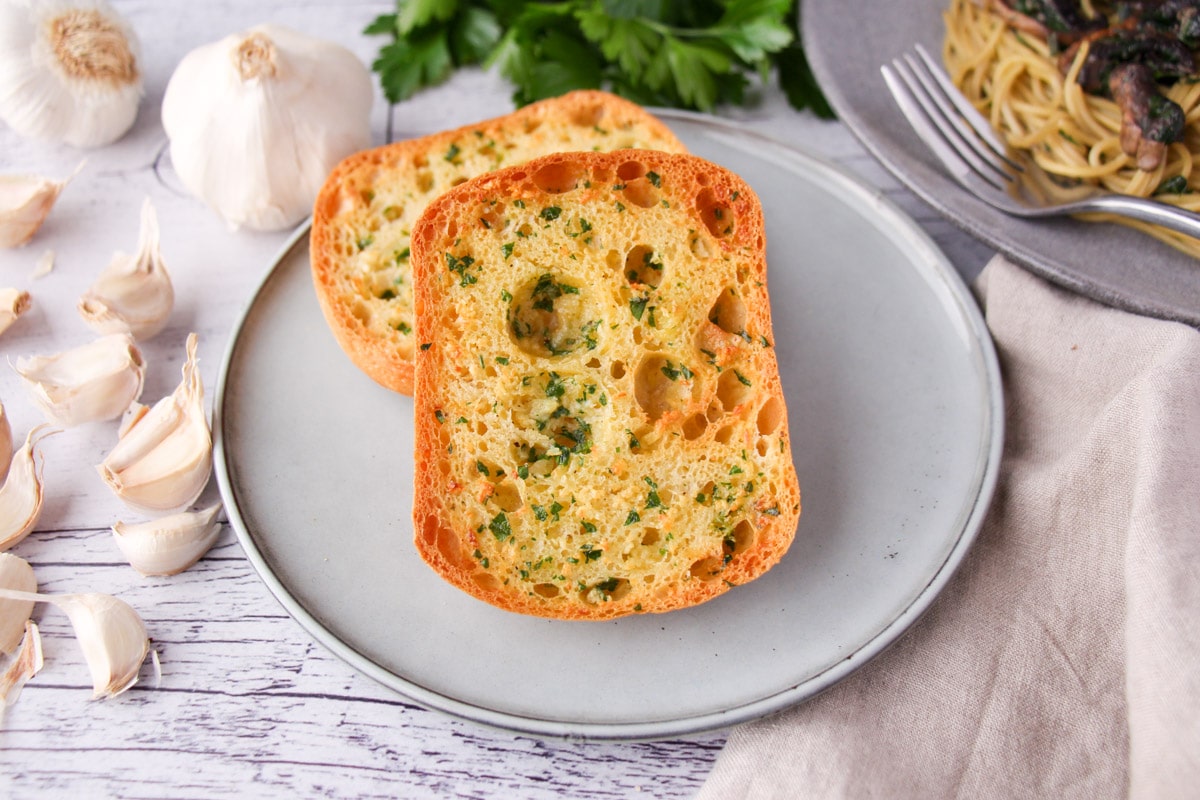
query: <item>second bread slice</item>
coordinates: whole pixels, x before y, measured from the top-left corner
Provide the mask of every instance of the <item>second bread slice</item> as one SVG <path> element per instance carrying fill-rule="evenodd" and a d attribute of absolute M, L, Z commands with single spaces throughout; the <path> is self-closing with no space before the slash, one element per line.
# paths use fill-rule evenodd
<path fill-rule="evenodd" d="M 364 151 L 347 158 L 331 173 L 315 202 L 311 238 L 313 284 L 325 318 L 343 351 L 362 370 L 381 385 L 404 394 L 412 394 L 413 308 L 409 237 L 413 225 L 431 199 L 471 177 L 554 152 L 644 147 L 684 153 L 685 148 L 664 124 L 635 104 L 603 91 L 580 90 L 527 106 L 511 114 L 460 128 Z"/>

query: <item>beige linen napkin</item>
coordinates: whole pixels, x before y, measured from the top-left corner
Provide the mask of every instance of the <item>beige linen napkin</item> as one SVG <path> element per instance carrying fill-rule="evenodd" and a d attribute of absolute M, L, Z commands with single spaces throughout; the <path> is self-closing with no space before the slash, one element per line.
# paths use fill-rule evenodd
<path fill-rule="evenodd" d="M 734 730 L 699 798 L 1200 798 L 1200 332 L 1183 325 L 1121 312 L 1064 292 L 996 257 L 981 276 L 979 290 L 1005 375 L 1007 431 L 999 485 L 986 524 L 959 572 L 925 616 L 894 646 L 829 692 L 786 712 Z"/>

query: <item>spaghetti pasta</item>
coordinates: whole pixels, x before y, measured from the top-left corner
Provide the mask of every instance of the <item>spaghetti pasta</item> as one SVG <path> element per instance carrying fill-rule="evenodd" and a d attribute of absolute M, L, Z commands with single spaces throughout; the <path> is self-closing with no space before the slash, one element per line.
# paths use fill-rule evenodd
<path fill-rule="evenodd" d="M 1158 165 L 1148 170 L 1138 168 L 1137 159 L 1124 153 L 1120 139 L 1122 111 L 1113 100 L 1086 92 L 1077 79 L 1088 52 L 1087 40 L 1080 45 L 1066 75 L 1059 71 L 1057 56 L 1047 41 L 1012 24 L 1012 18 L 982 1 L 953 0 L 944 15 L 946 33 L 942 58 L 955 85 L 983 113 L 1011 147 L 1024 151 L 1059 184 L 1048 189 L 1067 193 L 1071 184 L 1095 184 L 1114 192 L 1145 197 L 1155 195 L 1162 201 L 1200 213 L 1200 157 L 1200 84 L 1183 80 L 1162 88 L 1162 94 L 1182 107 L 1185 123 L 1182 141 L 1170 144 Z M 1094 213 L 1084 218 L 1129 224 L 1200 259 L 1200 240 L 1137 221 Z"/>

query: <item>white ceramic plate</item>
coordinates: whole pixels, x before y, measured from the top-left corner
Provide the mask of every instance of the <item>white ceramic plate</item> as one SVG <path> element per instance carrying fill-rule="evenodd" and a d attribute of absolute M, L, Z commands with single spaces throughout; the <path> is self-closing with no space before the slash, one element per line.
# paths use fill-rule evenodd
<path fill-rule="evenodd" d="M 1103 303 L 1131 311 L 1200 326 L 1200 262 L 1127 226 L 1084 222 L 1068 218 L 1029 220 L 1009 216 L 984 204 L 960 187 L 910 128 L 884 84 L 879 67 L 922 43 L 932 53 L 940 53 L 944 34 L 942 15 L 951 0 L 805 0 L 803 19 L 804 47 L 821 85 L 839 117 L 896 177 L 955 224 L 1047 280 Z"/>
<path fill-rule="evenodd" d="M 216 399 L 217 472 L 226 507 L 249 558 L 280 602 L 315 638 L 355 667 L 413 700 L 461 717 L 533 734 L 611 739 L 666 737 L 735 724 L 804 700 L 843 678 L 896 639 L 927 607 L 965 554 L 982 520 L 993 489 L 1002 442 L 1002 399 L 997 362 L 978 310 L 952 267 L 915 225 L 873 191 L 823 162 L 735 127 L 690 115 L 663 111 L 663 118 L 694 152 L 739 172 L 764 200 L 775 334 L 804 506 L 795 544 L 779 565 L 762 578 L 697 608 L 599 623 L 550 621 L 499 611 L 450 587 L 422 563 L 411 543 L 412 401 L 377 387 L 346 360 L 323 322 L 310 281 L 306 231 L 301 231 L 270 272 L 246 311 L 227 351 Z"/>

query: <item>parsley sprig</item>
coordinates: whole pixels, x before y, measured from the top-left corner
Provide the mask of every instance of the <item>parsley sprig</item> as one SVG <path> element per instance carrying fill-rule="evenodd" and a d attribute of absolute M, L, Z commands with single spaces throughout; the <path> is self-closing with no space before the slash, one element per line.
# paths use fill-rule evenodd
<path fill-rule="evenodd" d="M 581 88 L 606 88 L 642 104 L 708 110 L 725 103 L 742 104 L 753 75 L 767 81 L 775 74 L 791 104 L 827 117 L 833 114 L 817 86 L 795 33 L 799 14 L 798 0 L 569 0 L 529 2 L 518 0 L 396 0 L 396 11 L 376 18 L 365 30 L 365 34 L 389 36 L 373 65 L 388 100 L 395 103 L 447 78 L 457 68 L 474 64 L 495 68 L 515 85 L 514 102 L 521 105 Z"/>

